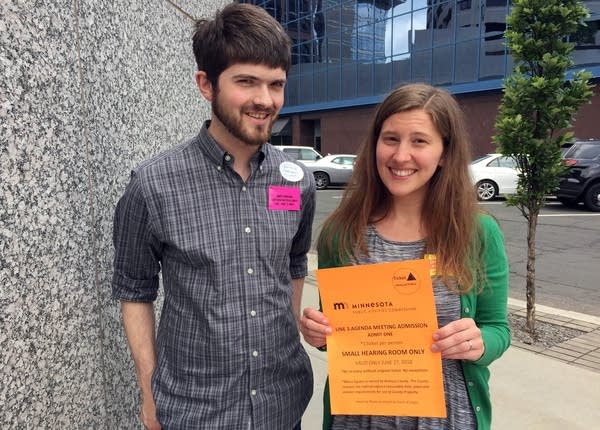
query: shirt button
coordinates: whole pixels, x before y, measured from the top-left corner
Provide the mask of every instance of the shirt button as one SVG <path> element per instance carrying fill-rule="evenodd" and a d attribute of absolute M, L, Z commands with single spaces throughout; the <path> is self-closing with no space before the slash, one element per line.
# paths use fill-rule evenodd
<path fill-rule="evenodd" d="M 251 228 L 249 227 L 247 227 L 244 229 L 245 233 L 249 234 L 250 232 L 251 234 Z"/>
<path fill-rule="evenodd" d="M 470 311 L 469 307 L 465 307 L 464 310 L 465 313 L 469 313 Z"/>
<path fill-rule="evenodd" d="M 253 357 L 258 357 L 259 353 L 258 355 L 258 351 L 253 351 L 252 354 Z"/>
<path fill-rule="evenodd" d="M 231 160 L 231 156 L 228 154 L 226 155 L 224 156 L 226 157 L 224 157 L 226 161 L 230 161 Z"/>
<path fill-rule="evenodd" d="M 478 406 L 475 408 L 477 412 L 480 412 L 481 409 L 480 406 Z"/>
<path fill-rule="evenodd" d="M 253 274 L 253 272 L 254 272 L 252 268 L 248 268 L 247 271 L 248 274 Z"/>
<path fill-rule="evenodd" d="M 468 385 L 469 387 L 473 387 L 474 385 L 475 384 L 471 381 L 468 381 Z"/>
<path fill-rule="evenodd" d="M 247 186 L 242 186 L 241 190 L 244 192 L 247 190 L 246 187 Z"/>
<path fill-rule="evenodd" d="M 253 309 L 250 313 L 250 314 L 252 317 L 256 316 L 256 311 L 254 310 Z"/>
<path fill-rule="evenodd" d="M 217 166 L 217 170 L 220 172 L 222 169 L 222 167 L 221 166 Z"/>
<path fill-rule="evenodd" d="M 251 395 L 254 396 L 258 393 L 257 392 L 254 388 L 252 391 L 251 389 Z"/>

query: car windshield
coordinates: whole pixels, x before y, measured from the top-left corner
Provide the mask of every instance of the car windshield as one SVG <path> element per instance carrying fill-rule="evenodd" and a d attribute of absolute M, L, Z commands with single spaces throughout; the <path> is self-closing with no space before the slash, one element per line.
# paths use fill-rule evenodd
<path fill-rule="evenodd" d="M 569 150 L 572 147 L 573 143 L 569 143 L 567 144 L 563 144 L 561 147 L 561 152 L 564 158 L 565 155 Z"/>
<path fill-rule="evenodd" d="M 355 157 L 336 157 L 331 160 L 332 163 L 343 165 L 353 165 L 355 160 Z"/>
<path fill-rule="evenodd" d="M 477 159 L 472 161 L 471 164 L 475 164 L 487 159 L 488 159 L 494 156 L 492 154 L 488 154 L 488 155 L 483 156 Z"/>
<path fill-rule="evenodd" d="M 593 159 L 600 155 L 600 140 L 595 142 L 583 143 L 574 145 L 565 153 L 564 157 L 572 159 Z"/>
<path fill-rule="evenodd" d="M 516 168 L 516 164 L 515 160 L 511 157 L 504 156 L 500 156 L 489 163 L 488 166 L 493 167 L 499 167 Z"/>

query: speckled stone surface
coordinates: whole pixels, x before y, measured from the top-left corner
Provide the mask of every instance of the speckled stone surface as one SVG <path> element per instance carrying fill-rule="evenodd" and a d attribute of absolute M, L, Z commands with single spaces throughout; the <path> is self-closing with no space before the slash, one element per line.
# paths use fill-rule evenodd
<path fill-rule="evenodd" d="M 192 79 L 195 69 L 191 47 L 192 17 L 208 16 L 225 2 L 116 0 L 109 2 L 56 0 L 51 2 L 0 0 L 0 216 L 0 429 L 138 429 L 138 394 L 133 367 L 121 326 L 118 304 L 110 298 L 113 250 L 111 241 L 113 209 L 127 182 L 132 166 L 196 133 L 209 112 L 209 106 L 201 100 Z"/>

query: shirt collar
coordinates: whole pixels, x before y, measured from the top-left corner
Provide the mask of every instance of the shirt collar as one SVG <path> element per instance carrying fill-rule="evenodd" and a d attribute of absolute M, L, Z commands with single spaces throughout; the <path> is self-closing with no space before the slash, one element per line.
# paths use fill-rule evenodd
<path fill-rule="evenodd" d="M 218 166 L 223 167 L 227 165 L 231 166 L 233 164 L 234 158 L 231 154 L 224 150 L 212 136 L 208 131 L 208 127 L 210 126 L 210 120 L 206 120 L 203 125 L 197 137 L 198 145 L 205 155 L 214 163 Z M 262 144 L 257 153 L 253 158 L 252 161 L 261 165 L 265 158 L 266 154 L 266 146 L 268 145 Z"/>

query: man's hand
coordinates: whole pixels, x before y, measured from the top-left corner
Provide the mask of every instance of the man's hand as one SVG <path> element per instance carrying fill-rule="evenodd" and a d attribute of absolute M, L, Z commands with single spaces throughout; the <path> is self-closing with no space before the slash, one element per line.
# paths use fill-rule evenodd
<path fill-rule="evenodd" d="M 143 398 L 140 411 L 140 419 L 146 430 L 160 430 L 161 426 L 157 419 L 156 414 L 156 406 L 154 400 L 151 395 Z"/>
<path fill-rule="evenodd" d="M 156 417 L 156 406 L 152 394 L 151 381 L 152 375 L 156 367 L 155 326 L 155 320 L 152 303 L 146 303 L 130 302 L 122 301 L 121 306 L 124 327 L 134 362 L 136 370 L 137 379 L 141 394 L 142 402 L 140 409 L 140 419 L 147 430 L 160 430 L 161 426 Z"/>

